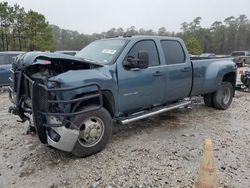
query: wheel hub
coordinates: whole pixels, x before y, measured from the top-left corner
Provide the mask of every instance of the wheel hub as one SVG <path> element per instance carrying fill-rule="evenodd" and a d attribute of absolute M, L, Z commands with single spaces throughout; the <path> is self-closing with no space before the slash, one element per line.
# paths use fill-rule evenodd
<path fill-rule="evenodd" d="M 80 128 L 79 140 L 80 144 L 84 146 L 85 147 L 89 147 L 95 145 L 99 142 L 103 135 L 104 124 L 103 122 L 100 118 L 96 117 L 92 117 L 85 119 L 83 123 Z"/>

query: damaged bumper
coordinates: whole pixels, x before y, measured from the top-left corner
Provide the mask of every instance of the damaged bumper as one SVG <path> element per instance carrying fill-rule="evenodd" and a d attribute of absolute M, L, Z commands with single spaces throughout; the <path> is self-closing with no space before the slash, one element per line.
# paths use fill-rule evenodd
<path fill-rule="evenodd" d="M 69 129 L 64 126 L 60 127 L 52 127 L 48 129 L 47 130 L 47 143 L 51 146 L 58 149 L 65 151 L 70 152 L 72 151 L 74 147 L 79 135 L 79 131 L 74 129 Z"/>
<path fill-rule="evenodd" d="M 63 87 L 49 88 L 43 84 L 33 80 L 20 71 L 12 71 L 13 75 L 12 79 L 14 84 L 10 87 L 9 98 L 15 105 L 9 109 L 15 114 L 18 115 L 24 121 L 29 120 L 29 116 L 27 114 L 32 114 L 34 123 L 38 137 L 42 143 L 46 143 L 58 149 L 69 152 L 73 149 L 79 134 L 78 126 L 71 121 L 72 117 L 91 111 L 100 109 L 103 104 L 101 89 L 99 85 L 95 83 L 90 83 L 75 87 Z M 72 99 L 65 99 L 65 93 L 71 93 L 78 90 L 88 90 L 89 87 L 96 88 L 94 92 L 84 94 L 86 95 L 81 95 Z M 95 99 L 100 102 L 96 106 L 77 110 L 78 109 L 72 107 L 91 99 Z"/>

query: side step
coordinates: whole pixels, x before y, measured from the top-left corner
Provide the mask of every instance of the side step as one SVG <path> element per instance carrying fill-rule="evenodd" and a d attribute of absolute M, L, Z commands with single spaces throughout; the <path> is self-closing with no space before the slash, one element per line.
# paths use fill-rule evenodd
<path fill-rule="evenodd" d="M 182 101 L 180 102 L 179 102 L 162 107 L 159 107 L 154 109 L 150 111 L 144 111 L 136 113 L 131 115 L 126 118 L 118 119 L 117 122 L 124 125 L 125 124 L 126 124 L 139 120 L 155 115 L 168 111 L 182 107 L 186 106 L 192 103 L 190 102 L 192 101 Z"/>

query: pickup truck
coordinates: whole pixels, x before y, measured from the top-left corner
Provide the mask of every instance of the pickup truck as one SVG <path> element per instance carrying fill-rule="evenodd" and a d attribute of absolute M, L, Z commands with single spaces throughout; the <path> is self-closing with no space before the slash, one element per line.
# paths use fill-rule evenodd
<path fill-rule="evenodd" d="M 240 67 L 244 67 L 246 63 L 247 64 L 250 64 L 250 51 L 233 51 L 231 54 L 232 57 L 234 57 L 234 60 L 237 66 Z"/>
<path fill-rule="evenodd" d="M 70 152 L 79 157 L 84 157 L 97 153 L 103 149 L 111 136 L 113 123 L 125 124 L 174 109 L 190 105 L 192 96 L 202 95 L 207 106 L 224 110 L 228 108 L 232 101 L 236 79 L 236 66 L 231 59 L 215 59 L 191 61 L 184 43 L 182 39 L 178 38 L 154 36 L 134 36 L 130 37 L 122 37 L 98 40 L 90 44 L 80 51 L 75 57 L 61 54 L 29 52 L 18 58 L 13 64 L 13 84 L 10 88 L 10 100 L 15 104 L 8 110 L 17 115 L 24 121 L 32 119 L 37 134 L 41 142 L 58 149 Z"/>

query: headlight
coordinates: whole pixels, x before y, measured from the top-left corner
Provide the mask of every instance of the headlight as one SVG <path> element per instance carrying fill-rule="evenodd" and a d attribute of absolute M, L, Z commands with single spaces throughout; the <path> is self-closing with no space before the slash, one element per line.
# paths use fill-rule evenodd
<path fill-rule="evenodd" d="M 58 81 L 54 81 L 50 80 L 49 82 L 48 80 L 47 87 L 50 88 L 56 88 L 60 86 L 58 85 L 60 85 Z"/>

